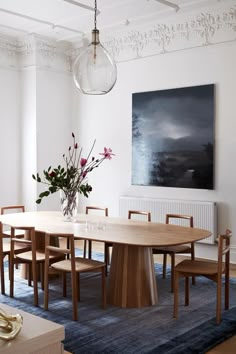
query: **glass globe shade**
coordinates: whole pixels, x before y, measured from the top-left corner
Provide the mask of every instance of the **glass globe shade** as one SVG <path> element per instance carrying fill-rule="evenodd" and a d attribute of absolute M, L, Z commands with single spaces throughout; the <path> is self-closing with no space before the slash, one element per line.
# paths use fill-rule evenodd
<path fill-rule="evenodd" d="M 81 52 L 76 59 L 73 66 L 73 78 L 77 88 L 85 94 L 100 95 L 108 93 L 114 86 L 116 82 L 117 76 L 117 71 L 115 63 L 105 48 L 101 44 L 98 37 L 99 31 L 94 29 L 92 33 L 93 36 L 92 43 Z"/>

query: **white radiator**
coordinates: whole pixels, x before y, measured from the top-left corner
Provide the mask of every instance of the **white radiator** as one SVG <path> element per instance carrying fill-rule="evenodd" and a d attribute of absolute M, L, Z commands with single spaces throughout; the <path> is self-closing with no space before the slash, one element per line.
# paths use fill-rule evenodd
<path fill-rule="evenodd" d="M 119 216 L 127 218 L 128 214 L 128 210 L 151 211 L 152 222 L 160 222 L 165 223 L 165 214 L 170 213 L 192 215 L 194 218 L 194 227 L 205 229 L 210 231 L 212 234 L 211 236 L 198 242 L 209 244 L 214 244 L 217 236 L 217 211 L 215 202 L 202 201 L 182 200 L 159 199 L 149 198 L 136 197 L 122 196 L 119 200 Z M 178 221 L 180 225 L 185 225 L 182 221 Z"/>

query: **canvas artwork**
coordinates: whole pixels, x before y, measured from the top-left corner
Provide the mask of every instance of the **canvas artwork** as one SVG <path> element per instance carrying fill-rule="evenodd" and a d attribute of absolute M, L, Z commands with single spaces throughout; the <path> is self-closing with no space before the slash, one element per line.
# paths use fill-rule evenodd
<path fill-rule="evenodd" d="M 214 84 L 198 86 L 172 89 L 158 91 L 135 93 L 132 96 L 132 185 L 157 186 L 204 189 L 213 189 L 214 154 Z"/>

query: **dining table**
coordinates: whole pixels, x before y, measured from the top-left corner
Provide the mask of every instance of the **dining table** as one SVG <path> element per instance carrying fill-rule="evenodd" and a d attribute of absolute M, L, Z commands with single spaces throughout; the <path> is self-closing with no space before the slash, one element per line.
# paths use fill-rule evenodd
<path fill-rule="evenodd" d="M 152 252 L 152 247 L 158 247 L 178 245 L 195 242 L 211 236 L 211 232 L 207 230 L 177 225 L 143 221 L 132 219 L 128 219 L 117 217 L 109 217 L 86 214 L 78 214 L 72 222 L 65 221 L 61 212 L 57 211 L 34 211 L 28 212 L 0 215 L 0 221 L 3 225 L 14 226 L 31 226 L 35 227 L 36 234 L 43 236 L 46 232 L 59 233 L 68 233 L 73 235 L 82 240 L 88 240 L 100 242 L 108 242 L 113 244 L 111 262 L 108 280 L 108 303 L 115 306 L 132 308 L 133 307 L 142 307 L 156 305 L 158 301 L 157 281 L 154 266 L 154 260 Z"/>

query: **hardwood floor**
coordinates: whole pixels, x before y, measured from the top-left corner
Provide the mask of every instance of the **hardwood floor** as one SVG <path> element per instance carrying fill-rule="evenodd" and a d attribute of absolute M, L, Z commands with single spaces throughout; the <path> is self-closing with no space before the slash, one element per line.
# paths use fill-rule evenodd
<path fill-rule="evenodd" d="M 207 354 L 235 354 L 236 352 L 236 336 L 233 336 L 224 342 L 220 344 L 206 353 Z M 104 247 L 103 243 L 99 242 L 93 242 L 92 245 L 93 251 L 100 252 L 104 253 Z M 231 267 L 230 272 L 230 276 L 232 277 L 236 277 L 236 264 L 232 264 Z M 158 263 L 158 260 L 161 264 L 162 260 L 162 256 L 156 255 L 155 254 L 154 258 Z M 77 243 L 77 247 L 83 249 L 83 241 L 75 241 L 79 243 Z M 183 257 L 177 256 L 176 258 L 176 262 L 180 261 L 184 258 Z M 64 352 L 67 353 L 69 352 Z"/>

